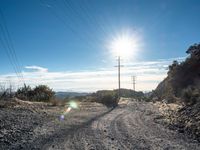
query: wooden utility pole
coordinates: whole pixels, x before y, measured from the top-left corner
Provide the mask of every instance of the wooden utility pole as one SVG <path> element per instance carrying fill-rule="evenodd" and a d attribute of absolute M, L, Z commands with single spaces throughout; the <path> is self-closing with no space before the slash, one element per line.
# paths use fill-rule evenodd
<path fill-rule="evenodd" d="M 135 76 L 132 76 L 132 81 L 133 87 L 133 91 L 135 91 L 135 90 L 136 80 L 135 82 L 136 78 Z"/>
<path fill-rule="evenodd" d="M 120 56 L 118 56 L 118 99 L 120 99 L 121 94 L 120 90 L 121 86 L 120 79 L 120 66 L 121 68 L 120 63 Z"/>

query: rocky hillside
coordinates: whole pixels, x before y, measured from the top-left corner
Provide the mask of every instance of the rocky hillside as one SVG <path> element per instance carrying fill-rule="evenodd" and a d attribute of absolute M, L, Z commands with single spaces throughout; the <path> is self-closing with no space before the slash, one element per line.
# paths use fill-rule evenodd
<path fill-rule="evenodd" d="M 152 96 L 156 99 L 160 101 L 161 100 L 164 102 L 171 102 L 181 105 L 180 109 L 171 110 L 164 115 L 168 118 L 169 122 L 173 128 L 176 128 L 181 132 L 187 133 L 192 136 L 197 138 L 200 142 L 200 85 L 200 44 L 195 44 L 191 46 L 190 46 L 186 53 L 189 54 L 189 55 L 184 62 L 179 63 L 175 60 L 172 65 L 169 66 L 168 76 L 158 85 Z"/>

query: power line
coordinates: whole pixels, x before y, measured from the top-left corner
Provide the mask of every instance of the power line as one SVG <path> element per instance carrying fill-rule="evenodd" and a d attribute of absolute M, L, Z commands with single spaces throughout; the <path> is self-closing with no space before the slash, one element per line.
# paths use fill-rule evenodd
<path fill-rule="evenodd" d="M 105 37 L 107 34 L 103 25 L 101 25 L 93 14 L 94 13 L 89 13 L 89 11 L 88 11 L 90 7 L 88 4 L 90 3 L 88 3 L 84 0 L 81 2 L 83 3 L 85 7 L 82 7 L 84 6 L 79 3 L 79 5 L 82 10 L 85 10 L 86 18 L 88 18 L 88 20 L 92 21 L 90 22 L 95 22 L 96 24 L 93 23 L 93 27 L 99 27 L 98 30 L 99 28 L 104 35 Z"/>
<path fill-rule="evenodd" d="M 40 0 L 40 3 L 43 5 L 47 6 L 47 7 L 55 16 L 57 18 L 67 27 L 67 29 L 71 30 L 76 36 L 77 34 L 76 38 L 78 38 L 82 41 L 85 41 L 89 47 L 91 47 L 96 48 L 94 44 L 98 44 L 102 47 L 106 49 L 108 48 L 103 44 L 101 44 L 102 41 L 95 36 L 94 38 L 93 34 L 89 33 L 88 30 L 81 30 L 81 34 L 79 34 L 78 30 L 76 30 L 80 25 L 84 26 L 83 25 L 87 26 L 88 29 L 93 29 L 98 30 L 97 26 L 94 21 L 90 20 L 91 16 L 90 17 L 88 12 L 87 14 L 86 8 L 85 8 L 81 5 L 75 5 L 80 7 L 79 8 L 80 10 L 81 8 L 83 13 L 81 13 L 77 10 L 78 8 L 76 7 L 75 6 L 73 2 L 69 0 L 63 0 L 62 6 L 66 7 L 65 8 L 65 9 L 58 4 L 58 2 L 53 5 L 50 5 L 45 2 L 45 0 Z M 61 16 L 58 12 L 58 10 L 64 13 L 66 15 Z M 59 9 L 55 9 L 54 5 L 55 6 L 59 7 Z M 73 22 L 74 25 L 70 24 Z M 87 15 L 86 17 L 83 15 Z M 105 33 L 104 36 L 106 37 Z M 93 26 L 90 25 L 93 24 Z M 80 22 L 77 22 L 78 21 Z M 103 31 L 102 32 L 103 34 Z"/>
<path fill-rule="evenodd" d="M 6 55 L 7 55 L 11 64 L 12 65 L 15 72 L 20 81 L 22 81 L 24 84 L 24 78 L 22 73 L 21 72 L 21 67 L 19 61 L 17 57 L 16 50 L 15 52 L 14 46 L 12 42 L 11 37 L 9 31 L 7 27 L 6 21 L 2 11 L 1 10 L 0 8 L 0 20 L 1 18 L 0 28 L 2 33 L 0 39 L 2 45 L 4 50 L 6 51 Z"/>
<path fill-rule="evenodd" d="M 68 10 L 71 10 L 71 13 L 75 15 L 75 16 L 80 19 L 78 20 L 82 22 L 82 25 L 86 25 L 88 29 L 94 29 L 95 27 L 95 31 L 99 31 L 98 30 L 97 26 L 98 28 L 97 22 L 93 22 L 91 15 L 87 14 L 87 10 L 79 3 L 79 9 L 82 9 L 82 11 L 78 11 L 77 5 L 75 5 L 72 1 L 68 0 L 64 0 L 64 3 Z M 92 43 L 96 43 L 97 44 L 101 42 L 98 38 L 93 36 L 93 34 L 89 33 L 85 30 L 81 31 L 85 33 L 83 34 L 88 36 L 86 37 L 89 37 L 89 39 Z M 73 17 L 74 21 L 74 23 L 76 22 L 76 18 Z M 93 25 L 93 26 L 90 25 L 94 24 Z M 80 24 L 79 22 L 78 25 Z M 92 34 L 92 38 L 91 36 Z M 82 12 L 84 13 L 81 13 Z"/>
<path fill-rule="evenodd" d="M 71 24 L 72 21 L 76 26 L 77 24 L 72 16 L 67 13 L 65 13 L 65 15 L 63 17 L 59 15 L 58 11 L 56 11 L 54 6 L 55 6 L 57 5 L 52 6 L 54 5 L 50 5 L 45 2 L 46 1 L 40 0 L 40 3 L 43 5 L 47 6 L 46 8 L 50 10 L 50 11 L 57 19 L 63 23 L 68 30 L 69 30 L 75 35 L 79 34 L 77 30 L 74 29 L 74 25 L 73 27 Z M 82 36 L 77 36 L 75 37 L 81 41 L 85 41 L 85 38 Z M 71 8 L 65 4 L 65 7 L 67 7 L 67 9 L 65 9 L 69 11 Z M 93 46 L 90 42 L 86 41 L 87 44 L 91 46 Z M 62 8 L 57 9 L 60 10 L 62 10 Z M 81 34 L 84 35 L 86 34 Z"/>

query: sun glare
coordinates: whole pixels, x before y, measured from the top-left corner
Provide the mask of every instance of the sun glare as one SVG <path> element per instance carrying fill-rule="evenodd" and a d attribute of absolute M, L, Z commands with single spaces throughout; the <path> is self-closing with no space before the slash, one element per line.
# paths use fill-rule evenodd
<path fill-rule="evenodd" d="M 118 56 L 126 58 L 129 58 L 133 56 L 137 52 L 139 44 L 139 41 L 137 37 L 133 34 L 132 35 L 127 33 L 124 33 L 119 35 L 115 37 L 114 37 L 110 44 L 109 48 L 111 51 L 113 56 Z"/>

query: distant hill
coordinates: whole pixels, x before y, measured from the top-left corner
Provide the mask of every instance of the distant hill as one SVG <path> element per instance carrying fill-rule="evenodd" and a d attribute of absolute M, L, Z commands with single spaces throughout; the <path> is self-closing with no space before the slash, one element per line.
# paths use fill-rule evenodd
<path fill-rule="evenodd" d="M 81 92 L 56 92 L 55 96 L 60 99 L 64 99 L 64 98 L 69 97 L 72 98 L 70 97 L 82 96 L 86 96 L 90 94 L 91 93 Z"/>

